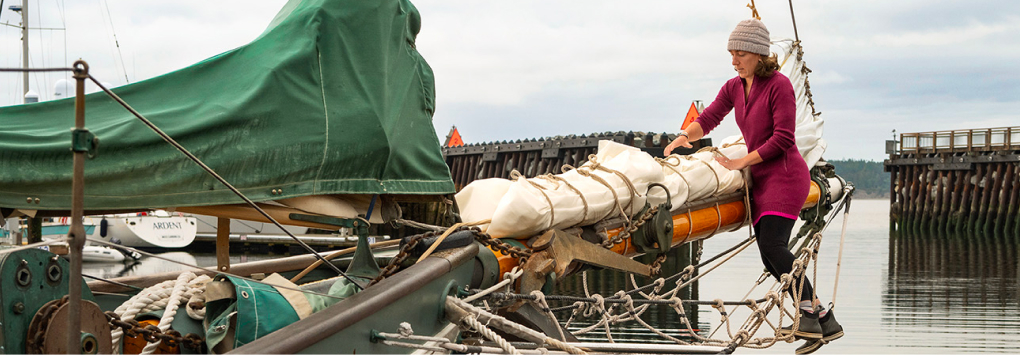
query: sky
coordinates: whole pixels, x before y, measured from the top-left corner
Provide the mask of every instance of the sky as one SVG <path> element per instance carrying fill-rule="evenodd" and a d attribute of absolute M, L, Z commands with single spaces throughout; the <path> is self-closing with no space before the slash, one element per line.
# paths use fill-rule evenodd
<path fill-rule="evenodd" d="M 434 125 L 441 140 L 455 124 L 466 142 L 471 143 L 612 131 L 676 132 L 692 100 L 712 101 L 724 81 L 734 76 L 725 41 L 736 23 L 751 16 L 745 0 L 689 1 L 668 0 L 654 1 L 532 1 L 416 0 L 423 22 L 416 46 L 435 71 L 437 102 Z M 822 0 L 794 2 L 798 33 L 803 45 L 816 109 L 822 113 L 827 159 L 885 159 L 884 141 L 898 133 L 1020 125 L 1020 1 L 916 1 Z M 88 60 L 94 77 L 116 86 L 174 71 L 257 38 L 286 0 L 143 0 L 29 0 L 31 27 L 63 28 L 67 31 L 36 30 L 30 36 L 32 66 L 63 66 L 79 57 Z M 787 0 L 758 0 L 758 11 L 774 39 L 795 37 Z M 20 67 L 20 29 L 0 25 L 0 67 Z M 0 74 L 0 107 L 21 102 L 20 74 Z M 35 75 L 29 82 L 44 100 L 53 98 L 53 88 L 61 74 Z M 3 0 L 0 23 L 20 24 L 20 15 L 5 9 L 24 0 Z M 719 139 L 739 132 L 731 116 L 710 136 Z"/>

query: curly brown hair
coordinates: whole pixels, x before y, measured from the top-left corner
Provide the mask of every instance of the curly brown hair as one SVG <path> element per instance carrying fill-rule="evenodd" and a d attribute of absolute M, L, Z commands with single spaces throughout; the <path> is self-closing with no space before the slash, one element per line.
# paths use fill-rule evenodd
<path fill-rule="evenodd" d="M 772 53 L 770 56 L 761 55 L 761 59 L 756 66 L 754 73 L 755 76 L 766 77 L 771 77 L 775 71 L 779 69 L 778 59 L 776 54 Z"/>

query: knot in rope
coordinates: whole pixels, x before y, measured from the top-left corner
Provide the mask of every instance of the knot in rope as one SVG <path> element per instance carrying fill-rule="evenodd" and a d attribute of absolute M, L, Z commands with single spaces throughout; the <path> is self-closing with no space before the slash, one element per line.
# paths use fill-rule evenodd
<path fill-rule="evenodd" d="M 604 313 L 604 304 L 605 306 L 604 298 L 598 294 L 594 294 L 590 297 L 596 300 L 584 310 L 583 317 L 590 317 L 594 316 L 597 312 Z"/>
<path fill-rule="evenodd" d="M 665 279 L 660 277 L 651 283 L 654 285 L 653 289 L 653 293 L 658 293 L 665 284 Z"/>

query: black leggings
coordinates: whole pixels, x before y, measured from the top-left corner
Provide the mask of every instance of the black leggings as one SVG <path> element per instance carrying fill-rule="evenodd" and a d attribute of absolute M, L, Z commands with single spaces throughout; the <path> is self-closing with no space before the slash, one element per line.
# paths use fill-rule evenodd
<path fill-rule="evenodd" d="M 795 259 L 794 254 L 787 248 L 795 220 L 773 215 L 765 215 L 760 218 L 754 229 L 764 266 L 775 278 L 779 279 L 781 274 L 790 273 Z M 809 281 L 805 278 L 800 301 L 812 300 L 812 287 Z M 799 280 L 795 280 L 793 285 L 788 291 L 795 298 Z"/>

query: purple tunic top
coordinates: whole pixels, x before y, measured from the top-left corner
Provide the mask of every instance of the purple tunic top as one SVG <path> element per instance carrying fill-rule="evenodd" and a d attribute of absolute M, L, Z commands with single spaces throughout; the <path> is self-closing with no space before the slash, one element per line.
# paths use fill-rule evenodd
<path fill-rule="evenodd" d="M 795 97 L 791 81 L 784 75 L 776 71 L 772 77 L 755 77 L 745 103 L 743 81 L 739 76 L 729 80 L 724 84 L 715 100 L 706 108 L 696 120 L 700 124 L 706 135 L 717 126 L 730 111 L 736 108 L 736 122 L 747 144 L 748 152 L 757 151 L 763 161 L 750 167 L 752 179 L 752 219 L 756 225 L 762 215 L 776 215 L 796 220 L 809 192 L 810 178 L 808 169 L 795 144 L 796 108 Z"/>

